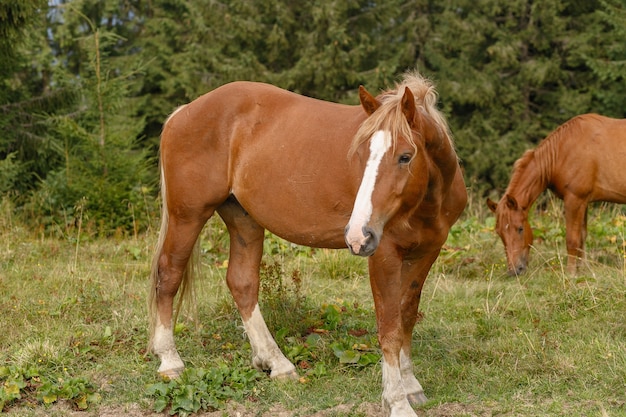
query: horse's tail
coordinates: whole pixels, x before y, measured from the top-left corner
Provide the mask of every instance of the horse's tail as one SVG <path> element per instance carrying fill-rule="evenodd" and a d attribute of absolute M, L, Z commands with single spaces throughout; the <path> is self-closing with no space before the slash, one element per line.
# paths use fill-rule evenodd
<path fill-rule="evenodd" d="M 167 234 L 169 222 L 169 214 L 166 195 L 166 182 L 162 166 L 160 175 L 162 204 L 161 213 L 161 226 L 153 257 L 150 275 L 150 283 L 151 287 L 149 293 L 148 305 L 149 319 L 149 333 L 148 352 L 152 352 L 154 334 L 158 321 L 157 296 L 157 292 L 159 284 L 159 262 L 165 238 Z M 199 238 L 195 244 L 187 265 L 183 274 L 181 283 L 178 293 L 178 298 L 172 323 L 172 327 L 176 322 L 184 300 L 188 300 L 192 307 L 192 311 L 195 311 L 195 298 L 193 288 L 193 281 L 196 274 L 199 257 Z"/>

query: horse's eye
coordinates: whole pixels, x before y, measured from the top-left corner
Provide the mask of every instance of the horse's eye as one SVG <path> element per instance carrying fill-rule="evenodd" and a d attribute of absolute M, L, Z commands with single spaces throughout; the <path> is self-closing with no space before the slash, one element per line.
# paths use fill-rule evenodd
<path fill-rule="evenodd" d="M 517 231 L 518 231 L 519 234 L 523 234 L 524 229 L 523 226 L 520 226 Z"/>
<path fill-rule="evenodd" d="M 398 161 L 399 164 L 404 165 L 409 164 L 412 158 L 413 157 L 409 154 L 403 154 L 399 156 Z"/>

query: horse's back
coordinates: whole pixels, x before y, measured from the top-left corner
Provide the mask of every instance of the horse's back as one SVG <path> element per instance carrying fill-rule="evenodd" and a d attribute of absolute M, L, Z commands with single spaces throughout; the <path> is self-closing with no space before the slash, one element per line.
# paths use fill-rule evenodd
<path fill-rule="evenodd" d="M 619 152 L 623 149 L 626 149 L 626 119 L 617 119 L 593 113 L 577 115 L 563 124 L 556 131 L 563 130 L 562 136 L 566 140 L 562 141 L 564 146 L 575 150 L 577 146 L 582 146 L 586 150 L 598 155 L 605 155 L 606 150 L 613 149 Z"/>
<path fill-rule="evenodd" d="M 571 192 L 588 201 L 611 201 L 621 203 L 626 201 L 626 178 L 623 174 L 623 162 L 626 158 L 626 119 L 617 119 L 595 114 L 582 114 L 571 119 L 555 131 L 562 137 L 558 144 L 558 163 L 554 170 L 553 187 L 558 195 L 566 195 Z"/>
<path fill-rule="evenodd" d="M 359 106 L 350 106 L 316 99 L 294 93 L 268 84 L 245 81 L 236 81 L 216 88 L 177 110 L 166 123 L 162 139 L 162 144 L 170 135 L 179 145 L 185 136 L 191 145 L 202 146 L 204 141 L 214 141 L 233 147 L 237 145 L 236 141 L 251 139 L 273 141 L 311 140 L 322 139 L 332 133 L 338 141 L 349 142 L 356 129 L 364 118 L 364 114 Z"/>
<path fill-rule="evenodd" d="M 576 134 L 576 129 L 585 138 L 590 138 L 595 135 L 604 136 L 609 132 L 619 132 L 620 128 L 626 125 L 626 119 L 618 119 L 593 113 L 588 113 L 575 116 L 563 124 L 562 127 L 566 127 L 571 124 L 573 129 L 573 134 Z M 623 138 L 626 134 L 626 132 L 620 135 Z"/>

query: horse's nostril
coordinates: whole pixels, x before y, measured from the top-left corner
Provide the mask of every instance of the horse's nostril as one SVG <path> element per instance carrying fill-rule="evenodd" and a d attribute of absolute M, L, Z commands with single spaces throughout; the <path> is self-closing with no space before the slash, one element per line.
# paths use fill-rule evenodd
<path fill-rule="evenodd" d="M 516 276 L 521 275 L 525 272 L 526 266 L 522 264 L 523 265 L 519 265 L 509 270 L 509 275 L 512 276 Z"/>
<path fill-rule="evenodd" d="M 363 256 L 370 256 L 377 249 L 380 239 L 378 233 L 372 228 L 364 225 L 361 229 L 361 233 L 350 233 L 350 228 L 346 226 L 345 233 L 345 241 L 352 254 Z"/>

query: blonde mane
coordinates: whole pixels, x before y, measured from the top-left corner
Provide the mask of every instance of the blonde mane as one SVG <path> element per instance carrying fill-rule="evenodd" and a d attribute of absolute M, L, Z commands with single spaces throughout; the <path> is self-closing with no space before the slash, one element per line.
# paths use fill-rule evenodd
<path fill-rule="evenodd" d="M 435 123 L 451 141 L 451 136 L 446 119 L 441 112 L 437 109 L 438 95 L 432 82 L 415 71 L 404 73 L 401 82 L 396 84 L 395 89 L 385 91 L 376 98 L 382 103 L 375 112 L 362 123 L 353 140 L 350 150 L 350 155 L 354 154 L 361 145 L 369 140 L 376 131 L 382 130 L 390 132 L 392 143 L 395 147 L 397 138 L 401 136 L 409 140 L 412 146 L 417 147 L 413 140 L 414 136 L 407 120 L 402 111 L 401 101 L 406 87 L 411 90 L 415 98 L 417 108 L 422 109 L 432 118 Z"/>

